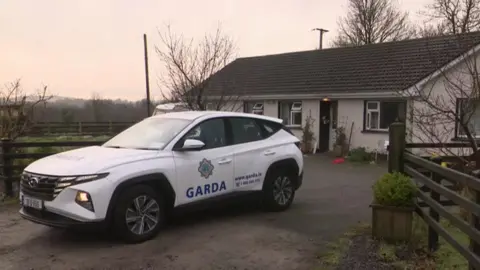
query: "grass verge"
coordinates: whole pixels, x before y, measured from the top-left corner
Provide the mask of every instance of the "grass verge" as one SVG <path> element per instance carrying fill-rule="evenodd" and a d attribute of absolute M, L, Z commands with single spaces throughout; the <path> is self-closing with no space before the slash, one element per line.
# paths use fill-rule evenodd
<path fill-rule="evenodd" d="M 434 269 L 439 270 L 462 269 L 468 269 L 468 261 L 440 236 L 439 238 L 439 249 L 433 253 L 428 252 L 428 227 L 422 219 L 414 214 L 412 238 L 409 243 L 398 243 L 394 244 L 379 240 L 370 239 L 370 225 L 363 223 L 354 227 L 335 241 L 328 244 L 327 247 L 328 251 L 319 257 L 322 265 L 317 269 L 336 269 L 348 252 L 351 254 L 357 252 L 351 249 L 352 240 L 356 236 L 363 235 L 369 239 L 370 245 L 374 247 L 375 252 L 374 256 L 380 265 L 394 269 Z M 463 245 L 468 246 L 469 241 L 467 236 L 457 228 L 451 225 L 448 221 L 441 219 L 440 223 L 453 237 Z"/>
<path fill-rule="evenodd" d="M 428 250 L 428 227 L 422 219 L 414 214 L 413 227 L 413 233 L 412 238 L 408 246 L 403 248 L 402 245 L 394 244 L 389 244 L 382 241 L 378 250 L 379 257 L 396 267 L 396 269 L 434 269 L 439 270 L 462 269 L 468 269 L 468 261 L 440 236 L 439 238 L 439 249 L 431 254 Z M 448 221 L 441 219 L 440 223 L 455 239 L 464 245 L 468 245 L 468 237 L 457 228 L 451 225 Z M 408 248 L 408 260 L 404 260 L 398 257 L 399 250 L 407 250 L 404 248 Z M 396 255 L 392 254 L 392 250 L 397 250 Z"/>
<path fill-rule="evenodd" d="M 361 235 L 370 232 L 370 225 L 367 223 L 359 223 L 346 232 L 340 237 L 334 241 L 327 244 L 328 251 L 318 256 L 321 263 L 318 269 L 326 270 L 335 269 L 341 261 L 341 260 L 344 255 L 348 250 L 350 246 L 351 240 L 354 236 Z"/>

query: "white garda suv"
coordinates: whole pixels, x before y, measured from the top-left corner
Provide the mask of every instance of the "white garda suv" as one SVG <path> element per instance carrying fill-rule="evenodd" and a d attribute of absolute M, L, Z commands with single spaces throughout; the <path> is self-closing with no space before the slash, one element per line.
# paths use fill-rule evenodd
<path fill-rule="evenodd" d="M 291 205 L 296 191 L 302 184 L 303 168 L 303 156 L 298 146 L 300 141 L 282 124 L 281 119 L 251 114 L 227 112 L 190 111 L 169 113 L 147 118 L 127 129 L 100 146 L 85 147 L 56 154 L 37 160 L 26 167 L 22 175 L 20 192 L 21 206 L 20 215 L 31 221 L 53 227 L 64 228 L 89 225 L 102 225 L 112 229 L 127 242 L 134 243 L 151 239 L 158 233 L 170 212 L 180 206 L 187 206 L 254 192 L 259 194 L 266 209 L 273 211 L 283 211 Z"/>

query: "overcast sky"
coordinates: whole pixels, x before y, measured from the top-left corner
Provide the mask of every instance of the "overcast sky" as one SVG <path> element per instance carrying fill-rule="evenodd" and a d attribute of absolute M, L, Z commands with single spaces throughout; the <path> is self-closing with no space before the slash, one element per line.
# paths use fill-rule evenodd
<path fill-rule="evenodd" d="M 152 94 L 158 97 L 160 92 L 155 76 L 162 70 L 153 49 L 154 44 L 158 42 L 157 28 L 170 23 L 174 31 L 189 37 L 197 37 L 214 30 L 220 21 L 225 32 L 237 40 L 238 56 L 249 56 L 315 49 L 318 44 L 318 32 L 311 32 L 312 27 L 321 27 L 331 31 L 325 35 L 324 47 L 328 47 L 336 31 L 338 17 L 345 13 L 346 0 L 188 0 L 36 0 L 0 0 L 0 85 L 21 77 L 25 90 L 32 90 L 44 84 L 49 85 L 51 93 L 64 96 L 89 98 L 94 91 L 107 98 L 138 99 L 144 98 L 145 89 L 142 34 L 146 33 L 149 40 L 151 87 Z M 400 0 L 400 6 L 414 16 L 430 0 Z"/>

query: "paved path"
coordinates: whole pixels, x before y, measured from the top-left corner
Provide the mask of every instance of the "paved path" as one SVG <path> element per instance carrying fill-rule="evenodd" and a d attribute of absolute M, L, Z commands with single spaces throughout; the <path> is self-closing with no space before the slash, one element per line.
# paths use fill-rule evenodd
<path fill-rule="evenodd" d="M 123 245 L 107 239 L 100 235 L 87 234 L 75 235 L 30 223 L 19 218 L 14 207 L 0 210 L 0 270 L 17 269 L 204 269 L 314 269 L 317 262 L 316 257 L 328 241 L 332 240 L 359 221 L 368 221 L 370 217 L 369 204 L 371 200 L 371 183 L 386 170 L 374 165 L 363 166 L 346 164 L 332 165 L 329 157 L 317 156 L 305 157 L 306 167 L 304 184 L 299 192 L 291 209 L 282 213 L 265 213 L 258 211 L 256 206 L 247 204 L 198 213 L 178 219 L 155 239 L 139 245 Z"/>

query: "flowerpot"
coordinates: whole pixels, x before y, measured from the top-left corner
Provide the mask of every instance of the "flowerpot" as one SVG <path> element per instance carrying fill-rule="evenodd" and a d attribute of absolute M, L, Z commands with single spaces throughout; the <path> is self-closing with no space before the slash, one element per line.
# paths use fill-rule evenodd
<path fill-rule="evenodd" d="M 369 206 L 372 208 L 372 237 L 377 238 L 392 242 L 405 242 L 410 240 L 412 233 L 413 214 L 414 208 L 404 207 L 396 207 L 373 204 Z"/>

